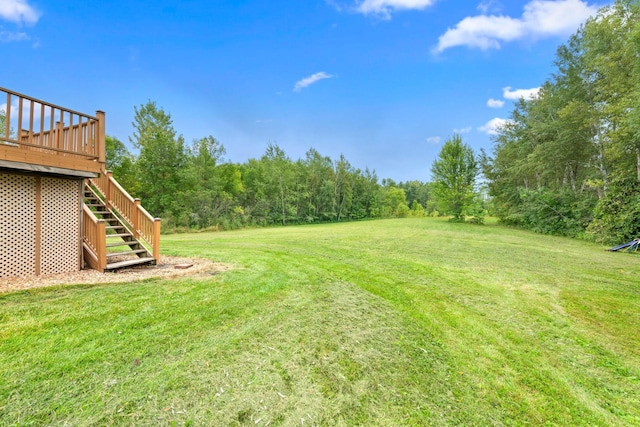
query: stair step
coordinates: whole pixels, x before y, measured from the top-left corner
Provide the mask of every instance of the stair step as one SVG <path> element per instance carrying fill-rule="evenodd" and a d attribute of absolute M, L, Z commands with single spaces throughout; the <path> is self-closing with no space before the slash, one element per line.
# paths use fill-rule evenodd
<path fill-rule="evenodd" d="M 107 264 L 106 270 L 115 270 L 121 268 L 137 265 L 149 263 L 155 263 L 155 259 L 151 257 L 143 257 L 145 258 L 140 258 L 118 262 L 117 263 Z"/>
<path fill-rule="evenodd" d="M 100 193 L 96 191 L 90 186 L 85 186 L 83 193 L 84 195 L 84 203 L 93 213 L 98 219 L 104 222 L 107 232 L 106 236 L 107 242 L 105 242 L 107 248 L 117 252 L 107 252 L 106 256 L 108 263 L 106 267 L 106 271 L 111 271 L 132 266 L 148 264 L 154 264 L 158 261 L 152 257 L 148 249 L 135 238 L 129 228 L 128 224 L 105 203 Z"/>
<path fill-rule="evenodd" d="M 106 236 L 107 238 L 116 237 L 128 237 L 133 235 L 130 233 L 120 233 L 118 234 L 107 234 Z"/>
<path fill-rule="evenodd" d="M 110 247 L 127 246 L 140 245 L 140 243 L 136 240 L 131 240 L 127 241 L 123 241 L 108 243 L 107 242 L 106 247 Z"/>
<path fill-rule="evenodd" d="M 133 250 L 121 252 L 107 253 L 107 258 L 117 256 L 137 254 L 149 252 L 145 249 L 136 249 L 134 250 Z"/>

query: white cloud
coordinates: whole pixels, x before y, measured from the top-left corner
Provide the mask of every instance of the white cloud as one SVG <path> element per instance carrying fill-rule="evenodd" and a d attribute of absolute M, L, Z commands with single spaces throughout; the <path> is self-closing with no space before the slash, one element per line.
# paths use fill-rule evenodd
<path fill-rule="evenodd" d="M 463 134 L 470 133 L 472 129 L 472 127 L 470 126 L 459 129 L 454 129 L 453 132 L 457 134 Z"/>
<path fill-rule="evenodd" d="M 587 18 L 596 14 L 599 8 L 597 5 L 589 6 L 586 1 L 580 0 L 561 0 L 557 1 L 535 0 L 525 5 L 523 16 L 522 20 L 530 31 L 534 32 L 542 36 L 569 35 L 575 31 Z"/>
<path fill-rule="evenodd" d="M 586 19 L 597 12 L 598 7 L 588 5 L 584 0 L 533 0 L 525 5 L 522 17 L 514 18 L 508 16 L 488 15 L 484 14 L 465 18 L 457 24 L 455 28 L 449 28 L 444 34 L 439 37 L 438 44 L 434 51 L 438 53 L 455 46 L 465 46 L 484 50 L 491 49 L 499 49 L 502 43 L 522 39 L 537 39 L 547 37 L 568 35 L 575 31 Z"/>
<path fill-rule="evenodd" d="M 23 41 L 27 41 L 31 39 L 26 33 L 22 32 L 15 32 L 0 30 L 0 43 L 7 43 Z"/>
<path fill-rule="evenodd" d="M 440 143 L 441 141 L 441 137 L 439 136 L 432 136 L 427 138 L 427 142 L 430 144 L 436 145 Z"/>
<path fill-rule="evenodd" d="M 504 87 L 503 90 L 503 95 L 505 99 L 514 100 L 518 100 L 523 97 L 525 100 L 529 100 L 537 98 L 541 88 L 539 87 L 528 89 L 521 89 L 511 90 L 511 87 Z"/>
<path fill-rule="evenodd" d="M 335 76 L 328 74 L 324 72 L 319 72 L 304 78 L 295 83 L 294 90 L 295 92 L 299 92 L 303 89 L 319 81 L 325 79 L 329 79 Z"/>
<path fill-rule="evenodd" d="M 325 0 L 325 3 L 337 10 L 338 12 L 342 12 L 343 8 L 342 5 L 341 5 L 334 0 Z"/>
<path fill-rule="evenodd" d="M 501 108 L 504 106 L 505 102 L 506 101 L 500 100 L 498 100 L 491 98 L 487 101 L 487 106 L 491 108 Z"/>
<path fill-rule="evenodd" d="M 409 10 L 413 9 L 418 10 L 424 9 L 432 5 L 437 0 L 363 0 L 356 8 L 357 11 L 364 14 L 376 14 L 381 16 L 386 19 L 389 19 L 392 11 L 395 10 Z"/>
<path fill-rule="evenodd" d="M 0 0 L 0 19 L 21 24 L 34 24 L 39 20 L 40 15 L 33 7 L 28 4 L 26 0 Z"/>
<path fill-rule="evenodd" d="M 489 135 L 497 135 L 499 128 L 510 122 L 508 119 L 498 118 L 494 118 L 486 123 L 485 125 L 478 128 L 478 130 Z"/>
<path fill-rule="evenodd" d="M 465 45 L 469 47 L 479 48 L 483 50 L 500 47 L 500 41 L 511 41 L 523 37 L 524 35 L 523 29 L 518 20 L 509 17 L 501 16 L 488 16 L 482 15 L 480 16 L 464 18 L 454 29 L 448 29 L 445 34 L 439 37 L 438 44 L 435 52 L 442 52 L 448 48 L 452 47 Z"/>
<path fill-rule="evenodd" d="M 477 7 L 477 8 L 482 14 L 486 14 L 490 12 L 497 12 L 501 10 L 502 8 L 500 4 L 495 0 L 485 0 L 480 3 Z"/>

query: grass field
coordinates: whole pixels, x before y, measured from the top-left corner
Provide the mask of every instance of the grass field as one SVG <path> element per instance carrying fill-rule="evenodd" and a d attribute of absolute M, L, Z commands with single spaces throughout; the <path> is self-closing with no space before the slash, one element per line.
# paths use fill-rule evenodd
<path fill-rule="evenodd" d="M 199 279 L 153 280 L 129 284 L 58 287 L 0 295 L 0 425 L 246 425 L 250 426 L 559 425 L 611 426 L 640 425 L 640 255 L 606 252 L 599 246 L 575 240 L 538 235 L 490 224 L 479 226 L 449 223 L 441 219 L 402 219 L 355 223 L 163 236 L 164 254 L 205 257 L 235 265 L 231 271 Z"/>

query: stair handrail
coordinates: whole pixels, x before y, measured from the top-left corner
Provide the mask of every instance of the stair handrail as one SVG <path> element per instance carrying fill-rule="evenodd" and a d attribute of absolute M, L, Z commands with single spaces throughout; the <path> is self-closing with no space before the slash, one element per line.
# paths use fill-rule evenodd
<path fill-rule="evenodd" d="M 103 272 L 106 268 L 107 263 L 106 232 L 106 223 L 103 219 L 98 219 L 92 211 L 83 203 L 83 223 L 82 221 L 83 234 L 82 234 L 84 246 L 87 251 L 89 256 L 85 257 L 85 261 L 94 269 Z"/>
<path fill-rule="evenodd" d="M 105 198 L 105 203 L 108 208 L 113 209 L 131 226 L 131 230 L 136 239 L 141 238 L 152 248 L 152 257 L 159 261 L 160 251 L 160 236 L 161 220 L 150 215 L 140 204 L 140 199 L 134 198 L 122 187 L 112 175 L 112 171 L 104 171 L 99 178 L 91 179 L 91 183 L 96 186 Z"/>

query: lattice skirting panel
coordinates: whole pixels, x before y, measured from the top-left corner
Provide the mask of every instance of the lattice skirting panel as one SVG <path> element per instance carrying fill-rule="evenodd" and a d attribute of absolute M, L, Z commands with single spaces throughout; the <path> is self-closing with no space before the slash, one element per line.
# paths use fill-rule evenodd
<path fill-rule="evenodd" d="M 41 181 L 41 210 L 42 232 L 40 241 L 41 255 L 41 274 L 47 274 L 79 270 L 80 228 L 80 181 L 74 180 L 43 177 Z"/>
<path fill-rule="evenodd" d="M 0 173 L 0 277 L 36 275 L 36 178 L 32 176 L 15 175 Z"/>
<path fill-rule="evenodd" d="M 0 277 L 26 276 L 76 271 L 80 269 L 80 235 L 81 181 L 70 179 L 0 173 Z"/>

